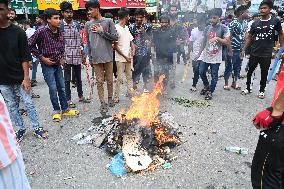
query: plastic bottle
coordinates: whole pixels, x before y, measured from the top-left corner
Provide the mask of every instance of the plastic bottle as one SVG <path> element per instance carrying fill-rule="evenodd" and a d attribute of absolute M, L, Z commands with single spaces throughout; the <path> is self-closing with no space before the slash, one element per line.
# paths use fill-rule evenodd
<path fill-rule="evenodd" d="M 228 151 L 233 152 L 239 154 L 244 154 L 244 155 L 248 154 L 248 149 L 247 148 L 239 147 L 225 147 L 225 150 Z"/>

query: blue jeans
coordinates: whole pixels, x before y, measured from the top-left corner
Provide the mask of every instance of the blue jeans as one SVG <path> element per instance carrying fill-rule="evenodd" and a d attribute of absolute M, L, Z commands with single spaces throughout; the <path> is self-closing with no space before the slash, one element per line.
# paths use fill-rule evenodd
<path fill-rule="evenodd" d="M 195 87 L 196 87 L 197 84 L 199 79 L 199 69 L 201 60 L 196 60 L 198 61 L 192 61 L 193 73 L 193 82 L 192 86 Z"/>
<path fill-rule="evenodd" d="M 139 55 L 135 55 L 133 61 L 134 70 L 132 74 L 133 82 L 139 82 L 140 78 L 141 74 L 142 75 L 143 81 L 145 84 L 150 78 L 150 68 L 151 70 L 150 63 L 150 59 L 148 55 L 143 56 Z"/>
<path fill-rule="evenodd" d="M 214 64 L 210 63 L 206 63 L 202 61 L 201 61 L 199 66 L 200 76 L 203 82 L 205 88 L 210 90 L 212 94 L 214 92 L 217 84 L 218 78 L 218 74 L 220 63 L 216 63 Z M 209 85 L 209 82 L 206 74 L 210 65 L 211 72 L 211 76 L 212 80 L 211 81 L 211 85 Z"/>
<path fill-rule="evenodd" d="M 23 119 L 19 111 L 19 100 L 16 95 L 16 91 L 18 91 L 20 96 L 22 99 L 28 114 L 28 116 L 31 122 L 33 130 L 39 128 L 39 124 L 37 112 L 31 97 L 31 93 L 29 94 L 25 92 L 22 86 L 23 85 L 18 84 L 16 85 L 0 85 L 0 90 L 3 97 L 8 108 L 10 114 L 17 128 L 23 130 L 25 129 Z"/>
<path fill-rule="evenodd" d="M 225 70 L 224 75 L 225 80 L 228 80 L 232 71 L 233 71 L 232 78 L 233 76 L 233 81 L 236 82 L 240 74 L 242 63 L 242 59 L 240 57 L 240 51 L 234 51 L 233 54 L 232 58 L 229 58 L 226 62 Z"/>
<path fill-rule="evenodd" d="M 42 65 L 42 72 L 45 80 L 49 88 L 49 93 L 51 102 L 53 106 L 54 113 L 59 113 L 61 110 L 64 111 L 68 110 L 68 105 L 66 96 L 65 91 L 65 86 L 62 68 L 61 67 L 60 65 L 50 66 L 43 64 Z M 59 98 L 59 103 L 58 100 L 58 96 Z M 60 106 L 59 104 L 60 101 Z"/>
<path fill-rule="evenodd" d="M 36 81 L 36 77 L 37 69 L 39 62 L 39 60 L 35 60 L 37 61 L 33 61 L 32 64 L 32 74 L 31 81 Z"/>

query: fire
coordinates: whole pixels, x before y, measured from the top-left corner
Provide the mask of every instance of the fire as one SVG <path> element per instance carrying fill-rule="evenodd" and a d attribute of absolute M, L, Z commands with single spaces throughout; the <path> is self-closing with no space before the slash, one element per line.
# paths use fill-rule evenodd
<path fill-rule="evenodd" d="M 179 144 L 180 144 L 180 140 L 174 136 L 172 135 L 166 135 L 166 129 L 164 128 L 156 128 L 155 131 L 156 138 L 159 143 L 162 144 L 168 142 L 173 142 Z"/>
<path fill-rule="evenodd" d="M 160 106 L 160 102 L 157 98 L 158 94 L 162 94 L 163 89 L 163 85 L 162 83 L 166 76 L 162 75 L 161 75 L 158 81 L 155 85 L 153 91 L 150 93 L 144 93 L 139 96 L 136 96 L 132 98 L 132 103 L 129 109 L 125 112 L 122 111 L 118 116 L 121 120 L 123 118 L 122 117 L 127 120 L 138 119 L 141 121 L 140 125 L 145 126 L 150 126 L 151 123 L 157 121 L 157 116 L 159 112 Z"/>

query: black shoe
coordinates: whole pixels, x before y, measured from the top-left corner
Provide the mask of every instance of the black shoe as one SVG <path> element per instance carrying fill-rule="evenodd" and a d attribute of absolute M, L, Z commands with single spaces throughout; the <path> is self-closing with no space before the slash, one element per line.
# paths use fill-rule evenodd
<path fill-rule="evenodd" d="M 31 80 L 31 87 L 33 87 L 37 86 L 37 81 L 33 80 L 32 82 Z"/>
<path fill-rule="evenodd" d="M 201 90 L 200 95 L 206 95 L 206 94 L 208 91 L 209 90 L 205 88 Z"/>
<path fill-rule="evenodd" d="M 26 134 L 26 129 L 22 130 L 21 129 L 19 130 L 14 134 L 16 134 L 16 138 L 18 142 L 21 142 L 24 137 Z"/>
<path fill-rule="evenodd" d="M 48 131 L 45 130 L 41 127 L 38 128 L 33 131 L 33 133 L 37 138 L 41 138 L 45 139 L 48 138 Z"/>

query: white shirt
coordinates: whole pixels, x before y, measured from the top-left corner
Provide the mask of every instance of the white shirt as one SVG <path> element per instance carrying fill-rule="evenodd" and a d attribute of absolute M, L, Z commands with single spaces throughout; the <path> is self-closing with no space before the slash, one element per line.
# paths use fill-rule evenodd
<path fill-rule="evenodd" d="M 130 44 L 130 42 L 134 39 L 127 26 L 123 27 L 118 24 L 115 25 L 118 35 L 118 39 L 117 44 L 119 48 L 125 56 L 129 56 L 131 47 Z M 122 62 L 126 62 L 126 59 L 122 56 L 119 53 L 115 52 L 115 61 Z"/>
<path fill-rule="evenodd" d="M 200 50 L 200 48 L 204 38 L 203 31 L 199 31 L 199 30 L 197 27 L 195 28 L 191 31 L 191 35 L 189 40 L 192 42 L 193 42 L 192 57 L 192 59 L 195 59 L 198 54 Z"/>
<path fill-rule="evenodd" d="M 36 30 L 33 28 L 29 28 L 25 31 L 28 39 L 34 34 Z M 32 55 L 33 61 L 34 63 L 37 59 L 33 56 Z"/>

